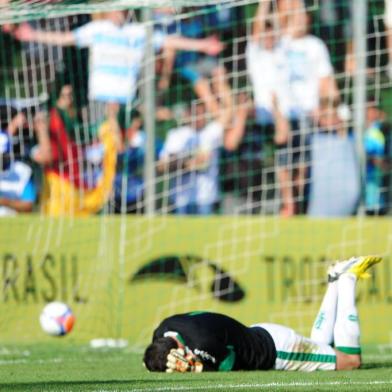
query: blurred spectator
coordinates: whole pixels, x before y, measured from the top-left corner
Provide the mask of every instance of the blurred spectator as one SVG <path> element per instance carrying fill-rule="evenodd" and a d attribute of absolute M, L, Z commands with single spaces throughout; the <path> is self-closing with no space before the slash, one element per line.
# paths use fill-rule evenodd
<path fill-rule="evenodd" d="M 131 104 L 135 96 L 137 88 L 137 83 L 144 55 L 146 42 L 146 31 L 144 25 L 127 21 L 127 11 L 111 11 L 104 14 L 103 20 L 94 20 L 72 31 L 66 32 L 58 32 L 34 30 L 27 24 L 21 25 L 14 33 L 17 38 L 22 41 L 37 42 L 53 45 L 86 47 L 90 49 L 90 60 L 89 93 L 90 104 L 93 109 L 93 121 L 98 122 L 104 117 L 104 105 L 108 103 L 117 105 L 122 104 Z M 201 51 L 212 54 L 216 54 L 222 50 L 222 44 L 216 39 L 192 40 L 177 36 L 165 36 L 157 31 L 153 38 L 153 44 L 156 49 L 164 48 L 173 49 L 186 49 L 190 51 Z"/>
<path fill-rule="evenodd" d="M 388 162 L 386 148 L 386 139 L 383 130 L 383 123 L 385 120 L 385 113 L 380 110 L 374 103 L 368 101 L 367 113 L 367 126 L 364 143 L 367 161 L 366 168 L 365 197 L 365 206 L 367 215 L 381 215 L 386 213 L 386 197 L 385 176 L 388 171 Z"/>
<path fill-rule="evenodd" d="M 33 178 L 33 170 L 29 160 L 40 164 L 44 164 L 49 161 L 51 152 L 47 132 L 47 123 L 45 115 L 42 112 L 35 115 L 33 126 L 37 143 L 30 151 L 28 156 L 21 156 L 15 153 L 13 140 L 21 130 L 27 126 L 27 119 L 24 113 L 18 112 L 12 108 L 4 107 L 0 109 L 2 122 L 0 132 L 0 216 L 13 215 L 20 213 L 24 213 L 31 212 L 38 196 L 38 190 Z M 11 117 L 9 121 L 6 118 Z"/>
<path fill-rule="evenodd" d="M 287 101 L 283 104 L 278 102 L 280 107 L 286 107 L 282 114 L 288 117 L 291 123 L 292 133 L 284 132 L 276 140 L 278 147 L 278 178 L 281 190 L 282 202 L 281 215 L 290 216 L 297 212 L 303 212 L 305 199 L 304 190 L 309 158 L 309 134 L 317 112 L 320 99 L 326 98 L 333 99 L 338 99 L 339 95 L 327 47 L 319 38 L 309 34 L 310 18 L 306 11 L 302 0 L 278 0 L 278 16 L 281 37 L 278 52 L 278 69 L 280 69 L 281 83 L 287 87 L 286 95 Z M 278 100 L 281 96 L 277 95 Z"/>
<path fill-rule="evenodd" d="M 154 28 L 157 29 L 164 34 L 180 34 L 179 28 L 179 24 L 177 22 L 176 17 L 175 19 L 176 14 L 180 12 L 180 8 L 170 7 L 160 7 L 158 8 L 154 8 L 153 10 Z"/>
<path fill-rule="evenodd" d="M 256 124 L 270 126 L 274 124 L 273 101 L 274 96 L 278 96 L 278 104 L 282 106 L 288 86 L 284 83 L 285 81 L 279 68 L 277 47 L 278 41 L 277 32 L 272 23 L 272 20 L 265 20 L 267 13 L 265 9 L 269 2 L 262 2 L 259 7 L 258 11 L 254 18 L 252 35 L 246 49 L 247 69 L 252 86 L 255 105 Z"/>
<path fill-rule="evenodd" d="M 300 0 L 290 1 L 290 11 L 287 16 L 287 20 L 286 24 L 282 30 L 281 48 L 283 56 L 282 60 L 287 63 L 287 76 L 290 90 L 289 94 L 291 101 L 290 107 L 291 115 L 298 118 L 305 117 L 313 117 L 317 110 L 320 98 L 325 98 L 334 99 L 339 97 L 339 93 L 333 71 L 328 50 L 324 42 L 313 35 L 309 34 L 310 20 L 310 15 L 307 14 Z M 282 4 L 288 0 L 282 0 Z"/>
<path fill-rule="evenodd" d="M 352 9 L 354 2 L 345 0 L 321 0 L 318 12 L 318 20 L 316 26 L 314 26 L 315 34 L 321 37 L 324 42 L 328 43 L 330 49 L 333 53 L 333 58 L 334 64 L 338 72 L 346 72 L 346 75 L 351 75 L 355 70 L 355 63 L 353 53 L 353 45 L 352 38 L 353 34 L 352 17 Z"/>
<path fill-rule="evenodd" d="M 346 129 L 345 125 L 340 118 L 337 111 L 339 100 L 324 98 L 320 102 L 320 108 L 318 114 L 318 130 L 312 135 L 310 195 L 309 199 L 308 214 L 314 217 L 340 217 L 354 214 L 359 203 L 361 191 L 359 163 L 354 139 L 351 131 Z"/>
<path fill-rule="evenodd" d="M 262 1 L 259 5 L 253 20 L 252 34 L 247 44 L 246 52 L 247 68 L 253 92 L 255 111 L 255 121 L 252 132 L 248 131 L 246 138 L 247 142 L 246 155 L 250 157 L 253 162 L 248 161 L 247 166 L 252 167 L 252 171 L 259 170 L 253 176 L 254 180 L 259 179 L 259 183 L 252 186 L 260 185 L 263 155 L 267 154 L 268 147 L 267 143 L 271 145 L 273 140 L 277 145 L 286 144 L 290 127 L 285 119 L 289 117 L 287 94 L 289 89 L 283 69 L 279 63 L 279 55 L 280 35 L 274 23 L 274 19 L 269 15 L 270 2 Z M 284 201 L 283 206 L 287 204 L 288 197 L 287 193 L 291 190 L 291 186 L 281 186 L 281 194 Z M 248 141 L 250 135 L 253 139 Z"/>
<path fill-rule="evenodd" d="M 118 155 L 115 183 L 114 196 L 114 207 L 116 212 L 140 213 L 143 212 L 142 205 L 144 186 L 144 166 L 146 142 L 146 134 L 143 129 L 143 120 L 140 112 L 134 111 L 131 116 L 131 123 L 128 127 L 125 122 L 125 136 L 124 149 Z M 161 142 L 156 139 L 156 148 L 155 155 L 158 159 L 161 146 Z"/>
<path fill-rule="evenodd" d="M 205 104 L 207 111 L 214 117 L 219 116 L 220 106 L 220 100 L 226 100 L 225 105 L 229 104 L 232 105 L 232 92 L 227 80 L 227 74 L 224 66 L 220 65 L 216 56 L 200 54 L 185 48 L 178 53 L 173 47 L 167 47 L 163 52 L 163 60 L 162 73 L 158 88 L 163 89 L 168 88 L 173 71 L 173 68 L 187 81 L 191 84 L 198 98 Z M 173 23 L 166 27 L 167 31 L 176 32 L 187 38 L 196 39 L 200 39 L 206 35 L 211 26 L 208 22 L 210 17 L 219 17 L 215 9 L 204 8 L 205 14 L 197 14 Z"/>
<path fill-rule="evenodd" d="M 24 42 L 20 45 L 16 45 L 13 41 L 12 48 L 6 48 L 12 53 L 11 58 L 13 71 L 12 76 L 17 91 L 14 93 L 16 97 L 22 97 L 34 98 L 42 104 L 47 98 L 45 92 L 50 90 L 52 84 L 63 68 L 64 57 L 62 48 L 54 46 L 44 46 L 38 43 L 32 42 Z M 60 31 L 62 32 L 69 29 L 69 19 L 65 17 L 52 17 L 50 18 L 32 19 L 24 23 L 36 29 Z M 1 26 L 1 29 L 4 33 L 13 34 L 18 30 L 18 25 L 7 23 Z M 2 12 L 7 2 L 12 8 L 12 2 L 8 0 L 2 0 L 3 3 Z M 48 0 L 45 4 L 57 2 L 55 0 Z M 23 0 L 21 3 L 31 3 L 31 0 Z M 28 4 L 24 5 L 28 8 Z"/>
<path fill-rule="evenodd" d="M 210 214 L 214 212 L 214 207 L 219 199 L 219 183 L 218 179 L 219 171 L 218 163 L 219 155 L 219 149 L 223 144 L 227 150 L 233 150 L 237 148 L 243 135 L 248 109 L 247 103 L 242 101 L 239 105 L 236 115 L 235 124 L 231 122 L 232 115 L 229 109 L 223 110 L 218 118 L 212 121 L 208 121 L 208 114 L 203 102 L 196 104 L 193 112 L 188 114 L 192 114 L 192 123 L 189 118 L 189 124 L 170 130 L 160 155 L 160 160 L 158 164 L 158 170 L 162 173 L 170 171 L 170 201 L 173 205 L 177 214 Z"/>
<path fill-rule="evenodd" d="M 83 134 L 77 127 L 77 112 L 73 104 L 73 90 L 71 85 L 64 85 L 60 89 L 56 104 L 50 111 L 49 124 L 49 132 L 52 155 L 50 162 L 45 165 L 45 186 L 41 204 L 43 212 L 52 216 L 71 215 L 88 215 L 98 212 L 104 205 L 111 194 L 115 171 L 117 150 L 119 143 L 118 138 L 117 105 L 107 105 L 107 119 L 98 129 L 98 140 L 100 144 L 93 149 L 82 138 Z M 87 170 L 87 162 L 99 164 L 101 168 L 97 174 Z"/>
<path fill-rule="evenodd" d="M 63 84 L 55 93 L 55 105 L 51 108 L 49 118 L 49 130 L 52 153 L 52 159 L 50 163 L 45 169 L 46 174 L 50 173 L 63 178 L 72 183 L 76 188 L 83 189 L 89 189 L 95 186 L 95 180 L 98 175 L 94 167 L 101 163 L 103 154 L 102 146 L 92 132 L 92 128 L 82 127 L 80 123 L 80 111 L 75 107 L 74 90 L 71 84 Z M 121 140 L 117 139 L 117 145 L 121 145 Z"/>
<path fill-rule="evenodd" d="M 81 143 L 76 141 L 81 138 L 76 134 L 77 120 L 77 112 L 74 106 L 74 96 L 73 87 L 69 84 L 61 86 L 56 96 L 55 106 L 50 110 L 49 119 L 49 130 L 52 153 L 52 159 L 51 164 L 46 167 L 46 174 L 52 173 L 69 181 L 78 188 L 83 188 L 87 187 L 84 180 L 83 169 L 83 160 L 84 154 Z"/>
<path fill-rule="evenodd" d="M 388 55 L 388 60 L 389 62 L 387 68 L 387 73 L 390 80 L 392 80 L 392 0 L 385 0 L 385 7 L 384 22 L 386 30 L 387 43 Z"/>

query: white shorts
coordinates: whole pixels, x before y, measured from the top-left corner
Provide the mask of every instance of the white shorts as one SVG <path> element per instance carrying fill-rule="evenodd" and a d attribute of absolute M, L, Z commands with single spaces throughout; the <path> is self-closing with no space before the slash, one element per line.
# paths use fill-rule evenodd
<path fill-rule="evenodd" d="M 310 371 L 323 370 L 336 370 L 336 355 L 334 350 L 330 345 L 317 343 L 296 333 L 294 330 L 277 324 L 262 323 L 253 325 L 251 327 L 261 327 L 268 331 L 273 338 L 277 352 L 277 357 L 274 368 L 276 370 Z"/>

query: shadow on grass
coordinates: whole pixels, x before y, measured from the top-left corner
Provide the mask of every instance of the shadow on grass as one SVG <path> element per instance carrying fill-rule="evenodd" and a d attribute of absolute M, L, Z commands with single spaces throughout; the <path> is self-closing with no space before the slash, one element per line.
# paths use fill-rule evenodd
<path fill-rule="evenodd" d="M 390 361 L 384 361 L 382 362 L 369 362 L 362 364 L 360 369 L 373 369 L 388 368 L 392 368 L 392 362 Z"/>

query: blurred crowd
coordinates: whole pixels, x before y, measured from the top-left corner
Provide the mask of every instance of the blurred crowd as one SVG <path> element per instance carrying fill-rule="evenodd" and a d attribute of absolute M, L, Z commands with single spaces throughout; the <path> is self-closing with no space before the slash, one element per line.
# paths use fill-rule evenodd
<path fill-rule="evenodd" d="M 324 217 L 350 216 L 361 210 L 370 216 L 389 213 L 390 197 L 390 162 L 392 147 L 387 108 L 381 100 L 380 86 L 392 81 L 392 1 L 373 1 L 369 12 L 367 76 L 379 89 L 369 89 L 364 107 L 365 133 L 357 133 L 350 108 L 352 103 L 352 80 L 357 68 L 353 36 L 351 0 L 321 0 L 317 3 L 301 0 L 262 0 L 237 7 L 212 6 L 153 9 L 153 30 L 150 36 L 136 11 L 113 11 L 69 20 L 37 21 L 2 26 L 1 44 L 11 57 L 0 62 L 7 69 L 16 64 L 13 58 L 22 53 L 25 86 L 32 91 L 11 95 L 9 86 L 18 84 L 18 76 L 6 77 L 7 72 L 2 72 L 0 118 L 0 216 L 37 211 L 53 216 L 94 214 L 104 210 L 110 213 L 144 213 L 146 150 L 149 136 L 144 129 L 145 116 L 154 117 L 156 126 L 155 142 L 156 210 L 175 214 L 252 213 L 277 214 L 286 217 L 302 214 Z M 147 61 L 155 62 L 155 113 L 149 113 L 144 105 L 143 84 L 149 77 L 144 70 Z M 149 42 L 153 47 L 155 58 L 146 56 Z"/>

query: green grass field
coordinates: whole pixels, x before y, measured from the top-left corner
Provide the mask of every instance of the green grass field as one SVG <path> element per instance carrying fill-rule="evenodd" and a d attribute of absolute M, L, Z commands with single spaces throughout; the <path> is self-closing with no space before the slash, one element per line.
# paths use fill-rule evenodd
<path fill-rule="evenodd" d="M 362 369 L 349 372 L 323 372 L 309 373 L 269 371 L 265 372 L 245 372 L 186 374 L 164 374 L 148 373 L 141 364 L 141 354 L 132 353 L 131 349 L 92 349 L 87 346 L 71 346 L 54 344 L 49 346 L 38 345 L 20 346 L 16 347 L 0 346 L 0 391 L 44 391 L 48 390 L 61 391 L 110 391 L 117 390 L 140 391 L 207 391 L 230 390 L 253 391 L 261 390 L 298 391 L 370 391 L 392 391 L 392 351 L 390 347 L 382 351 L 375 347 L 365 347 L 363 359 L 364 364 Z"/>

